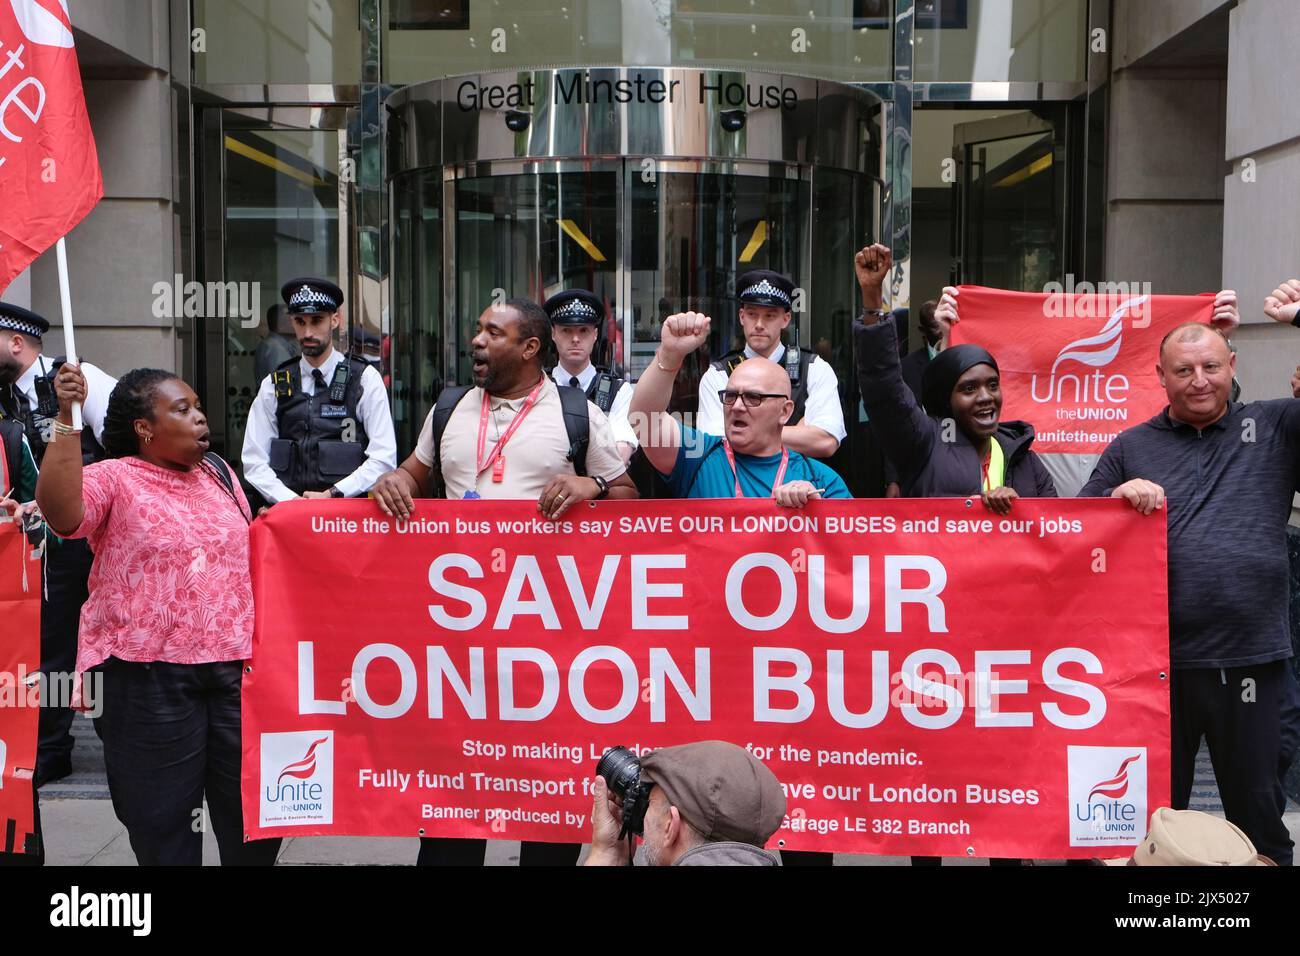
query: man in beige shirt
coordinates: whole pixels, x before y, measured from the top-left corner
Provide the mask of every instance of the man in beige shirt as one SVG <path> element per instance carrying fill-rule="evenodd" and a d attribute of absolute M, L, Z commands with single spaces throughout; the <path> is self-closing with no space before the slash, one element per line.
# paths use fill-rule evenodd
<path fill-rule="evenodd" d="M 431 476 L 439 475 L 448 499 L 536 499 L 539 511 L 550 520 L 559 519 L 574 503 L 602 498 L 631 499 L 638 497 L 604 413 L 587 401 L 588 441 L 585 476 L 578 475 L 570 458 L 570 442 L 558 387 L 543 371 L 542 350 L 551 337 L 550 322 L 543 308 L 530 300 L 512 299 L 489 307 L 478 318 L 478 332 L 472 342 L 474 387 L 463 395 L 450 414 L 438 448 L 434 449 L 433 410 L 425 420 L 414 452 L 397 469 L 380 477 L 371 490 L 384 514 L 406 518 L 414 512 L 414 498 L 426 496 Z M 483 839 L 422 838 L 418 865 L 483 865 L 486 845 Z M 525 842 L 521 848 L 520 865 L 573 865 L 579 856 L 580 845 Z"/>
<path fill-rule="evenodd" d="M 414 452 L 395 470 L 379 478 L 371 492 L 387 515 L 407 518 L 414 510 L 414 498 L 423 497 L 436 472 L 449 499 L 537 499 L 540 512 L 555 520 L 576 502 L 607 497 L 613 499 L 638 497 L 627 473 L 605 414 L 587 402 L 589 442 L 586 455 L 586 477 L 577 475 L 569 458 L 570 445 L 557 386 L 544 373 L 541 360 L 544 342 L 550 339 L 549 320 L 540 306 L 528 300 L 513 299 L 485 310 L 478 319 L 478 333 L 472 341 L 474 387 L 467 392 L 452 411 L 438 449 L 434 448 L 432 410 L 426 418 Z"/>

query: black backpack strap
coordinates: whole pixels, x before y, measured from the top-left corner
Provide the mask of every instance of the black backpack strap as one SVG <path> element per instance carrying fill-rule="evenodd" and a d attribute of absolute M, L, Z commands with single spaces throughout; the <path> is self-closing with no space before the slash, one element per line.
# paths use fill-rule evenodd
<path fill-rule="evenodd" d="M 567 457 L 572 463 L 576 474 L 582 478 L 588 474 L 586 469 L 590 427 L 587 395 L 583 390 L 567 386 L 557 386 L 560 397 L 566 431 L 570 443 L 570 447 Z"/>
<path fill-rule="evenodd" d="M 24 432 L 21 423 L 14 418 L 0 422 L 0 442 L 2 440 L 7 474 L 0 474 L 0 482 L 4 483 L 4 488 L 0 490 L 12 489 L 13 496 L 17 498 L 17 491 L 21 484 L 24 461 L 22 442 Z"/>
<path fill-rule="evenodd" d="M 440 444 L 453 411 L 473 386 L 467 385 L 446 386 L 439 394 L 432 413 L 431 426 L 433 442 L 433 470 L 440 472 Z"/>

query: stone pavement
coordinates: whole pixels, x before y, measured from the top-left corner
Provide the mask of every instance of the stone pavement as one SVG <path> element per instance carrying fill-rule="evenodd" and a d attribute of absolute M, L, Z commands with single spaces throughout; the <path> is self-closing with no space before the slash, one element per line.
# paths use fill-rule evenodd
<path fill-rule="evenodd" d="M 136 864 L 125 831 L 114 815 L 104 775 L 102 748 L 88 720 L 79 717 L 73 726 L 77 742 L 73 774 L 42 789 L 41 808 L 49 865 L 82 865 L 99 866 Z M 309 837 L 285 839 L 278 860 L 280 865 L 411 865 L 416 858 L 419 840 L 412 838 Z M 1223 814 L 1207 753 L 1201 750 L 1191 808 Z M 488 865 L 516 865 L 518 860 L 519 843 L 489 840 L 487 856 Z M 908 865 L 909 858 L 836 854 L 836 865 Z M 1293 838 L 1300 845 L 1300 808 L 1292 803 L 1286 819 Z M 204 863 L 214 865 L 218 862 L 215 839 L 210 833 L 205 835 Z M 945 859 L 945 865 L 987 865 L 985 860 Z"/>

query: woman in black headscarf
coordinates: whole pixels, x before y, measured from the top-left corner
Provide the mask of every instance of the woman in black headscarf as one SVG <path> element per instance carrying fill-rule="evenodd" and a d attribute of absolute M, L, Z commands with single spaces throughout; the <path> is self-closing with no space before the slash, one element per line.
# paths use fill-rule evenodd
<path fill-rule="evenodd" d="M 926 367 L 922 381 L 923 410 L 917 403 L 901 374 L 895 325 L 882 310 L 881 286 L 893 260 L 889 248 L 878 244 L 863 249 L 855 256 L 855 267 L 864 302 L 864 316 L 853 324 L 860 391 L 872 428 L 898 473 L 903 497 L 979 496 L 988 509 L 1006 515 L 1016 497 L 1057 497 L 1056 489 L 1043 463 L 1031 449 L 1035 430 L 1028 422 L 999 420 L 1002 403 L 997 362 L 990 353 L 976 345 L 961 345 L 944 349 Z"/>
<path fill-rule="evenodd" d="M 1058 497 L 1054 484 L 1038 456 L 1031 449 L 1034 427 L 1023 421 L 1000 421 L 1002 398 L 996 359 L 982 347 L 966 344 L 945 348 L 927 365 L 922 377 L 922 409 L 902 377 L 895 326 L 889 313 L 883 311 L 881 287 L 893 261 L 890 249 L 877 243 L 856 253 L 855 268 L 863 298 L 864 315 L 853 324 L 859 387 L 871 426 L 897 472 L 903 497 L 980 497 L 985 506 L 999 515 L 1008 514 L 1016 497 Z M 936 312 L 936 318 L 956 320 L 946 295 Z M 913 856 L 913 865 L 939 865 L 941 858 Z M 992 859 L 990 865 L 1021 865 L 1019 859 Z"/>

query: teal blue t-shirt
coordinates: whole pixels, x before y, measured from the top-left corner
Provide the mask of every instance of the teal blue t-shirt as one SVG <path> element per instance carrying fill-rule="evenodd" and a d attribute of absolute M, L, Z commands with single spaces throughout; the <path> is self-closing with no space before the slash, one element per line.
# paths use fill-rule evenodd
<path fill-rule="evenodd" d="M 736 475 L 732 470 L 720 438 L 679 425 L 682 441 L 674 467 L 665 479 L 676 498 L 734 498 Z M 784 481 L 807 480 L 823 490 L 822 498 L 853 498 L 848 488 L 838 474 L 823 463 L 791 450 Z M 756 456 L 736 454 L 736 465 L 743 497 L 771 497 L 782 455 Z"/>

